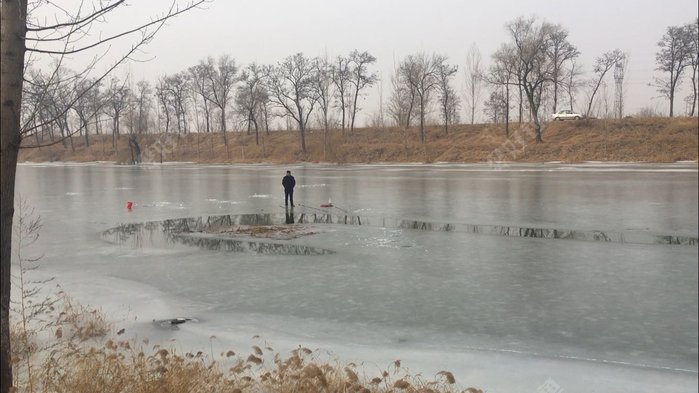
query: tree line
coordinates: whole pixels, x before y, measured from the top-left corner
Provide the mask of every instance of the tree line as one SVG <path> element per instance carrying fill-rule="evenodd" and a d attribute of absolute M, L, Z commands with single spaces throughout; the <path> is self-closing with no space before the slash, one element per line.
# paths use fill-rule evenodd
<path fill-rule="evenodd" d="M 89 145 L 89 135 L 111 132 L 113 146 L 123 131 L 137 147 L 136 136 L 148 132 L 221 132 L 226 147 L 229 139 L 227 133 L 234 129 L 254 133 L 256 143 L 260 145 L 260 133 L 269 134 L 276 119 L 284 119 L 287 128 L 298 130 L 300 150 L 306 152 L 306 132 L 311 127 L 323 130 L 326 142 L 329 129 L 339 128 L 344 135 L 355 130 L 364 97 L 379 80 L 375 67 L 377 59 L 367 51 L 354 50 L 348 54 L 334 57 L 308 57 L 301 53 L 292 54 L 275 64 L 249 64 L 241 67 L 231 56 L 208 57 L 179 72 L 160 76 L 155 83 L 115 77 L 96 81 L 58 64 L 48 71 L 28 66 L 29 82 L 25 84 L 22 115 L 25 123 L 32 126 L 35 145 L 60 142 L 72 147 L 72 136 L 78 134 Z M 464 69 L 465 84 L 461 93 L 453 84 L 460 67 L 441 54 L 414 53 L 400 60 L 390 78 L 390 96 L 385 107 L 381 96 L 378 110 L 369 121 L 374 126 L 419 127 L 420 140 L 425 141 L 425 125 L 440 122 L 446 135 L 450 125 L 460 122 L 460 112 L 465 109 L 468 121 L 474 123 L 480 106 L 490 122 L 505 124 L 505 134 L 509 137 L 509 121 L 531 122 L 538 142 L 542 141 L 542 123 L 547 119 L 543 107 L 554 113 L 563 108 L 573 110 L 576 105 L 582 108 L 582 115 L 592 117 L 602 112 L 604 117 L 624 117 L 625 75 L 630 57 L 620 49 L 613 49 L 596 57 L 592 66 L 592 77 L 583 78 L 578 49 L 570 40 L 566 27 L 534 18 L 521 17 L 505 24 L 508 38 L 491 56 L 490 67 L 483 66 L 481 56 L 475 44 L 469 52 Z M 669 100 L 671 118 L 675 113 L 674 105 L 676 92 L 685 74 L 689 72 L 692 94 L 686 98 L 689 116 L 694 116 L 697 102 L 698 62 L 697 25 L 697 21 L 681 26 L 670 26 L 658 44 L 656 62 L 663 75 L 655 78 L 652 83 L 661 95 Z M 613 86 L 613 98 L 608 97 L 609 86 Z"/>

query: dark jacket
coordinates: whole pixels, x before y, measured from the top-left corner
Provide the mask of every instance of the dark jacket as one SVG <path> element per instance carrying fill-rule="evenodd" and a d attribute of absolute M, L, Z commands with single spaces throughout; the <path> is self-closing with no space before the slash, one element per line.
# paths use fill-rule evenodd
<path fill-rule="evenodd" d="M 295 179 L 292 175 L 285 175 L 282 181 L 282 184 L 285 190 L 288 191 L 292 191 L 296 184 Z"/>

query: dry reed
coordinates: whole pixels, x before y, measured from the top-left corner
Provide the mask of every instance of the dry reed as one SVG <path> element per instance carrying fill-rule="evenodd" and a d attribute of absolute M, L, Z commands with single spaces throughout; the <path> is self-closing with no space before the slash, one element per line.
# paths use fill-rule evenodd
<path fill-rule="evenodd" d="M 300 347 L 291 351 L 289 356 L 284 357 L 267 346 L 265 350 L 254 344 L 248 356 L 239 356 L 232 350 L 221 353 L 220 359 L 213 359 L 201 352 L 180 354 L 175 350 L 154 345 L 150 351 L 142 347 L 150 343 L 144 339 L 140 344 L 127 340 L 117 340 L 123 329 L 112 335 L 110 326 L 97 321 L 105 321 L 99 310 L 81 306 L 65 295 L 61 295 L 64 306 L 56 320 L 57 331 L 65 330 L 67 334 L 55 335 L 56 345 L 42 356 L 33 356 L 37 377 L 30 390 L 20 374 L 16 380 L 17 392 L 88 393 L 96 392 L 117 393 L 155 393 L 262 392 L 281 393 L 304 392 L 312 393 L 331 392 L 356 392 L 367 393 L 400 392 L 417 393 L 458 392 L 483 393 L 476 388 L 460 389 L 452 373 L 440 370 L 431 381 L 411 374 L 397 360 L 376 376 L 366 375 L 365 370 L 352 363 L 344 364 L 338 361 L 324 361 L 308 348 Z M 13 344 L 20 345 L 23 338 L 13 335 Z"/>

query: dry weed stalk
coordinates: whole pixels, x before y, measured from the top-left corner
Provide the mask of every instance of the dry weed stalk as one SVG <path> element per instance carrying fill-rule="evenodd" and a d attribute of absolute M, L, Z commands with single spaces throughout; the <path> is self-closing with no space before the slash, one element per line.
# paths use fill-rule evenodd
<path fill-rule="evenodd" d="M 41 256 L 29 257 L 23 252 L 38 240 L 41 226 L 41 219 L 25 198 L 18 196 L 17 217 L 14 230 L 15 240 L 15 254 L 18 265 L 18 269 L 12 275 L 13 285 L 19 292 L 19 299 L 11 301 L 12 316 L 15 320 L 11 329 L 11 343 L 13 367 L 15 378 L 19 377 L 21 372 L 28 392 L 34 392 L 36 375 L 33 371 L 32 357 L 38 352 L 49 348 L 50 344 L 39 344 L 38 333 L 50 328 L 53 324 L 49 317 L 54 308 L 56 300 L 50 297 L 41 297 L 41 290 L 52 278 L 40 280 L 30 277 L 32 272 L 38 269 Z"/>

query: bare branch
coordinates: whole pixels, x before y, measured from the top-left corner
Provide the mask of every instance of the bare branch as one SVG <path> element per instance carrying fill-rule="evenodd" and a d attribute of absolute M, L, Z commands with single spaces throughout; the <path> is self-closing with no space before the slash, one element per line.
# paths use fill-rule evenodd
<path fill-rule="evenodd" d="M 165 22 L 169 19 L 199 6 L 209 0 L 198 0 L 182 9 L 175 7 L 176 3 L 174 1 L 171 10 L 162 17 L 159 18 L 135 28 L 123 32 L 100 40 L 92 44 L 75 49 L 60 51 L 45 50 L 34 48 L 27 48 L 27 51 L 46 54 L 53 54 L 60 55 L 75 54 L 98 46 L 121 37 L 132 34 L 136 32 L 143 32 L 143 30 L 153 25 Z M 148 34 L 149 40 L 154 35 Z"/>

